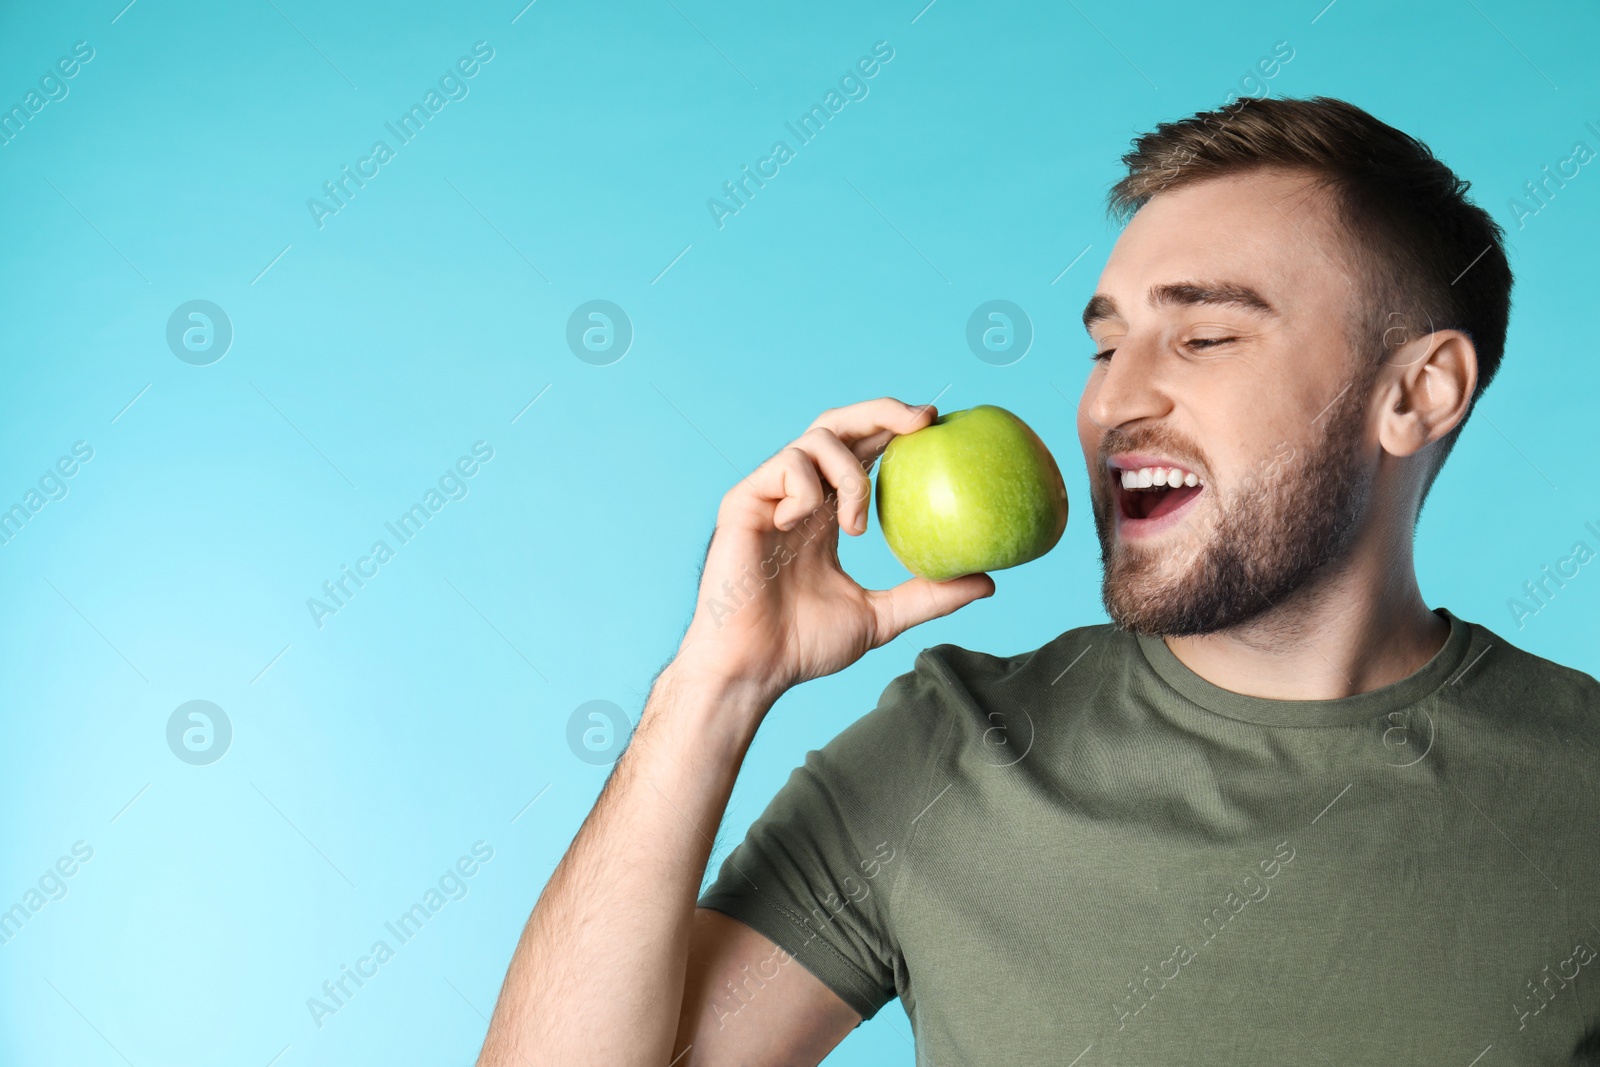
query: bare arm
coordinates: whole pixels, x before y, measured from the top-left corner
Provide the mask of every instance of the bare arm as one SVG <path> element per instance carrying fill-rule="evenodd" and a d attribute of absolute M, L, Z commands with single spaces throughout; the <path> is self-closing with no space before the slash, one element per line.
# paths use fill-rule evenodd
<path fill-rule="evenodd" d="M 862 1017 L 803 966 L 754 929 L 715 910 L 701 908 L 694 913 L 687 976 L 674 1054 L 685 1054 L 673 1067 L 727 1064 L 794 1067 L 817 1064 L 860 1023 Z"/>
<path fill-rule="evenodd" d="M 599 1064 L 647 1067 L 818 1062 L 860 1018 L 804 968 L 793 965 L 731 1022 L 712 1002 L 725 981 L 772 954 L 772 943 L 741 923 L 694 907 L 713 841 L 745 753 L 764 715 L 783 692 L 802 681 L 838 671 L 907 628 L 993 592 L 993 581 L 981 574 L 937 584 L 914 578 L 891 590 L 865 590 L 844 574 L 837 561 L 837 531 L 864 532 L 870 488 L 865 470 L 892 437 L 930 423 L 933 411 L 886 398 L 825 412 L 808 431 L 724 496 L 702 575 L 696 611 L 677 655 L 657 679 L 628 748 L 537 902 L 514 953 L 479 1061 L 480 1067 Z"/>

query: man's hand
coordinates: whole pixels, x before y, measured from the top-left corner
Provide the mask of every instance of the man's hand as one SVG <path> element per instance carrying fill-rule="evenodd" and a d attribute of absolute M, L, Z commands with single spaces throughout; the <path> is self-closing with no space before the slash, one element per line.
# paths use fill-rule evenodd
<path fill-rule="evenodd" d="M 994 581 L 984 573 L 937 583 L 915 577 L 890 590 L 866 590 L 842 571 L 837 554 L 839 530 L 857 536 L 865 531 L 871 496 L 870 467 L 893 437 L 927 427 L 936 417 L 932 405 L 913 407 L 890 397 L 827 410 L 801 435 L 729 491 L 722 500 L 702 574 L 695 614 L 679 650 L 679 658 L 731 680 L 759 686 L 774 697 L 800 682 L 839 671 L 912 626 L 949 613 L 994 591 Z"/>

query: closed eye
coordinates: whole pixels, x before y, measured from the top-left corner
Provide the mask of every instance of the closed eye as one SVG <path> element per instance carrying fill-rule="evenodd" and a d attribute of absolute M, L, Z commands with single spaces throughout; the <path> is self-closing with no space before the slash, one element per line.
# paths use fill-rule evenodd
<path fill-rule="evenodd" d="M 1197 350 L 1204 350 L 1238 341 L 1238 337 L 1224 337 L 1220 338 L 1196 338 L 1185 342 L 1185 346 Z M 1115 348 L 1108 348 L 1094 352 L 1090 356 L 1091 362 L 1102 363 L 1110 360 L 1116 350 Z"/>

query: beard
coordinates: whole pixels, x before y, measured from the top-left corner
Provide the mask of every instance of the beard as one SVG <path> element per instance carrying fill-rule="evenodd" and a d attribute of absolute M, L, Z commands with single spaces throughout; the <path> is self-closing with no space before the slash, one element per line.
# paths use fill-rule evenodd
<path fill-rule="evenodd" d="M 1208 502 L 1203 499 L 1222 487 L 1210 482 L 1189 522 L 1192 548 L 1174 544 L 1159 548 L 1118 540 L 1115 531 L 1117 500 L 1105 476 L 1091 477 L 1091 496 L 1103 567 L 1102 600 L 1111 619 L 1120 629 L 1156 636 L 1185 636 L 1212 633 L 1243 625 L 1276 608 L 1350 554 L 1371 489 L 1361 467 L 1367 378 L 1358 377 L 1318 420 L 1323 428 L 1307 442 L 1283 442 L 1236 485 Z M 1182 464 L 1186 457 L 1202 458 L 1199 450 L 1169 429 L 1159 426 L 1129 433 L 1114 428 L 1103 436 L 1099 450 L 1100 472 L 1108 455 L 1121 452 L 1155 452 Z"/>

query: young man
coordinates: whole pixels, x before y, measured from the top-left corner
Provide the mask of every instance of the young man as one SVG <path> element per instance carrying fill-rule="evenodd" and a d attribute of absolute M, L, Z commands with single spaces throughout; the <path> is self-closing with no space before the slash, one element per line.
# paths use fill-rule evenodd
<path fill-rule="evenodd" d="M 797 768 L 697 903 L 695 895 L 740 762 L 764 714 L 789 686 L 839 670 L 910 627 L 994 592 L 988 575 L 865 591 L 839 569 L 836 532 L 864 532 L 870 463 L 892 436 L 928 425 L 935 412 L 886 398 L 832 410 L 723 498 L 702 576 L 700 603 L 677 656 L 658 677 L 633 740 L 538 902 L 510 965 L 481 1064 L 814 1065 L 861 1021 L 898 995 L 913 1022 L 918 1061 L 945 1064 L 1340 1063 L 1568 1063 L 1600 1044 L 1600 687 L 1591 677 L 1538 658 L 1422 599 L 1411 562 L 1414 525 L 1430 484 L 1502 356 L 1512 281 L 1497 227 L 1425 146 L 1342 101 L 1258 99 L 1163 126 L 1136 141 L 1111 205 L 1129 219 L 1084 315 L 1096 356 L 1078 411 L 1112 624 L 1071 629 L 1030 653 L 999 657 L 944 644 L 924 651 L 869 712 Z"/>

